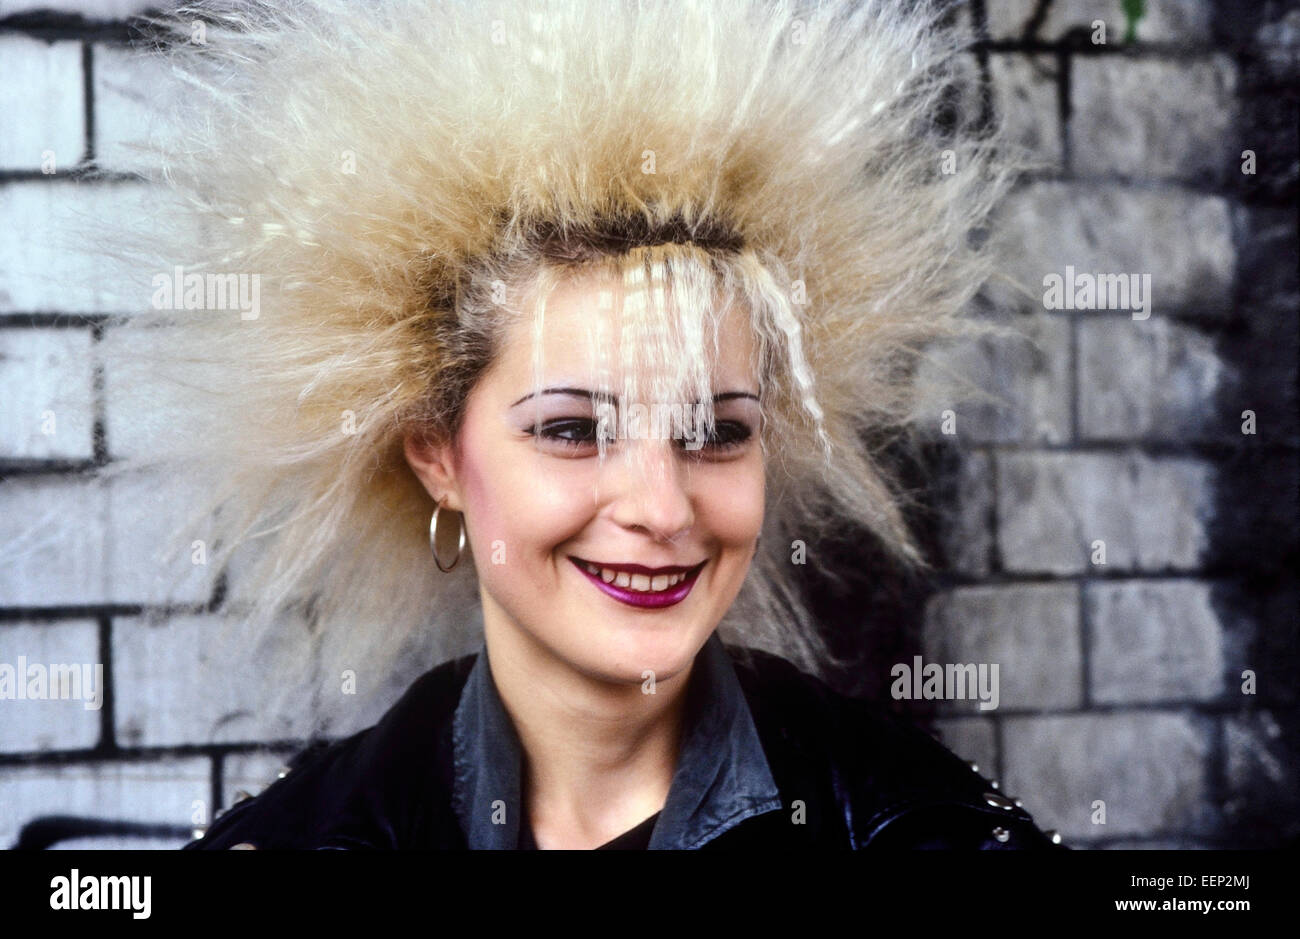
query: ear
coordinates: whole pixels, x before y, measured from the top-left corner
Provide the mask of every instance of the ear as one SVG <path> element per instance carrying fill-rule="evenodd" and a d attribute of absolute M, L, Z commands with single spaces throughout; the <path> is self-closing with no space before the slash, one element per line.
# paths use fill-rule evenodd
<path fill-rule="evenodd" d="M 450 441 L 435 441 L 420 430 L 407 431 L 404 437 L 404 454 L 406 461 L 431 497 L 436 501 L 443 500 L 446 507 L 456 511 L 463 511 L 463 504 L 460 495 L 456 470 L 456 457 L 454 443 Z"/>

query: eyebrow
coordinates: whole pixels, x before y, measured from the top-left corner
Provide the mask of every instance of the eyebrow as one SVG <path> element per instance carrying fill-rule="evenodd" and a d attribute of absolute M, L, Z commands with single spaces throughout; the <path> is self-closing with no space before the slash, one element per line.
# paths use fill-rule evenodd
<path fill-rule="evenodd" d="M 511 409 L 532 398 L 545 395 L 563 395 L 586 399 L 613 400 L 615 396 L 609 392 L 591 391 L 586 389 L 567 387 L 559 387 L 546 389 L 526 395 L 510 405 Z M 741 391 L 728 391 L 713 396 L 713 402 L 719 402 L 736 399 L 748 398 L 756 401 L 760 400 L 758 396 L 752 393 Z"/>

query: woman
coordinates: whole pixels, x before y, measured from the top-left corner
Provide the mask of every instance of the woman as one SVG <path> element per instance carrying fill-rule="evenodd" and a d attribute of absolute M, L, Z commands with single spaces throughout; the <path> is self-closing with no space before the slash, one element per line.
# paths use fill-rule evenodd
<path fill-rule="evenodd" d="M 167 172 L 204 220 L 190 269 L 260 277 L 258 312 L 163 315 L 171 353 L 217 366 L 209 408 L 191 400 L 171 458 L 214 467 L 209 528 L 222 558 L 251 543 L 258 559 L 232 568 L 227 607 L 248 623 L 295 611 L 373 672 L 396 667 L 403 639 L 442 618 L 469 618 L 452 585 L 475 585 L 483 625 L 480 649 L 424 673 L 374 727 L 303 753 L 281 780 L 222 815 L 192 848 L 407 848 L 1050 847 L 1021 806 L 928 737 L 869 705 L 837 695 L 813 675 L 832 661 L 791 582 L 794 565 L 815 561 L 819 536 L 845 521 L 862 525 L 903 563 L 924 565 L 886 473 L 865 441 L 907 422 L 914 359 L 925 342 L 966 329 L 958 315 L 992 263 L 967 237 L 1009 182 L 1012 163 L 952 100 L 959 45 L 929 6 L 897 3 L 447 3 L 310 1 L 280 9 L 261 3 L 183 11 L 178 59 L 197 90 Z"/>

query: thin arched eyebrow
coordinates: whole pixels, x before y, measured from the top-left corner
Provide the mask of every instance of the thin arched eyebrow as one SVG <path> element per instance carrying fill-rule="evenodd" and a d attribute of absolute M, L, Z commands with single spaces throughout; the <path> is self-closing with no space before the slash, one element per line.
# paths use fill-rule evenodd
<path fill-rule="evenodd" d="M 581 398 L 585 400 L 614 401 L 616 396 L 608 392 L 592 391 L 580 388 L 564 387 L 546 389 L 526 395 L 510 405 L 511 409 L 532 398 L 545 395 L 563 395 Z M 757 394 L 744 391 L 728 391 L 712 396 L 715 403 L 729 400 L 749 398 L 759 403 L 760 399 Z"/>

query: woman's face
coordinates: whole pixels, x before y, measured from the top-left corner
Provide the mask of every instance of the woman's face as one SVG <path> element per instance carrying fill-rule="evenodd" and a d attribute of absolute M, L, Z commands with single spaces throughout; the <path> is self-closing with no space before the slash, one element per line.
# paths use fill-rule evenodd
<path fill-rule="evenodd" d="M 619 341 L 614 313 L 598 309 L 595 282 L 579 281 L 557 287 L 546 309 L 541 393 L 533 398 L 532 334 L 522 321 L 508 330 L 499 357 L 470 393 L 457 447 L 435 447 L 407 438 L 407 459 L 433 497 L 446 497 L 446 507 L 463 512 L 481 589 L 486 628 L 518 630 L 516 639 L 588 676 L 614 682 L 643 682 L 646 669 L 663 681 L 685 669 L 736 598 L 753 556 L 763 520 L 764 485 L 758 381 L 752 366 L 753 339 L 742 317 L 732 310 L 723 321 L 717 361 L 712 364 L 716 432 L 695 450 L 690 439 L 642 434 L 610 440 L 604 464 L 597 458 L 596 423 L 599 414 L 588 393 L 609 393 L 622 386 L 616 365 L 607 387 L 595 384 L 598 364 L 587 340 L 591 317 L 605 317 L 603 335 Z"/>

